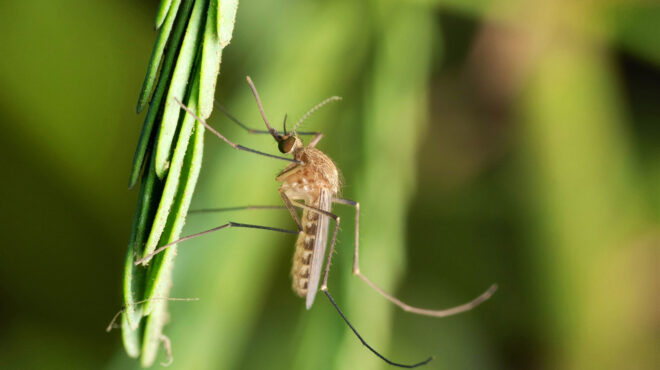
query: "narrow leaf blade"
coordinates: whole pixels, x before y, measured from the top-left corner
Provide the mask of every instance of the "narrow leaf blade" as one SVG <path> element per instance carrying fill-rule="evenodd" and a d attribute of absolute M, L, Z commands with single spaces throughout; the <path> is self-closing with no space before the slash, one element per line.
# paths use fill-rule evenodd
<path fill-rule="evenodd" d="M 177 196 L 168 225 L 163 235 L 164 243 L 168 243 L 179 238 L 185 222 L 185 215 L 187 214 L 201 168 L 203 153 L 203 141 L 204 127 L 196 121 L 193 135 L 190 142 L 184 163 L 184 171 L 181 175 L 182 179 Z M 143 366 L 150 366 L 155 359 L 161 339 L 162 329 L 166 322 L 167 313 L 166 308 L 167 300 L 153 300 L 154 307 L 151 314 L 147 320 L 142 349 L 143 353 L 142 362 Z M 162 265 L 156 270 L 151 272 L 150 285 L 146 291 L 153 290 L 152 294 L 146 293 L 151 297 L 168 297 L 171 283 L 171 272 L 173 268 L 173 259 L 176 254 L 176 246 L 164 252 L 161 259 Z M 192 98 L 187 104 L 191 105 Z"/>
<path fill-rule="evenodd" d="M 153 159 L 151 159 L 148 172 L 144 179 L 141 187 L 133 223 L 125 265 L 124 286 L 124 302 L 126 310 L 125 314 L 129 327 L 133 329 L 137 328 L 143 311 L 140 305 L 134 303 L 143 299 L 146 269 L 134 265 L 135 257 L 142 255 L 143 249 L 143 243 L 149 232 L 149 227 L 152 221 L 156 206 L 156 201 L 160 195 L 161 187 L 153 169 Z"/>
<path fill-rule="evenodd" d="M 170 7 L 172 0 L 161 0 L 157 13 L 155 23 L 155 29 L 159 29 L 163 23 Z"/>
<path fill-rule="evenodd" d="M 200 75 L 199 106 L 199 112 L 202 118 L 206 119 L 210 116 L 213 109 L 216 83 L 220 67 L 220 61 L 222 48 L 219 42 L 216 26 L 217 26 L 216 18 L 217 14 L 217 0 L 211 0 L 207 14 L 207 18 L 204 33 L 202 48 Z"/>
<path fill-rule="evenodd" d="M 137 358 L 141 354 L 142 331 L 140 327 L 136 328 L 132 328 L 128 321 L 128 317 L 125 311 L 121 316 L 122 339 L 125 350 L 129 356 L 133 358 Z"/>
<path fill-rule="evenodd" d="M 141 92 L 140 93 L 136 109 L 139 114 L 146 106 L 150 96 L 151 96 L 156 81 L 164 50 L 170 37 L 170 34 L 178 11 L 180 0 L 175 0 L 167 14 L 164 26 L 161 28 L 154 46 Z"/>
<path fill-rule="evenodd" d="M 187 170 L 184 167 L 184 162 L 195 121 L 191 115 L 185 114 L 172 160 L 165 185 L 152 227 L 143 252 L 143 256 L 147 256 L 155 250 L 161 239 L 161 236 L 170 216 L 171 209 L 178 191 L 182 173 Z M 199 93 L 199 79 L 197 78 L 193 83 L 189 98 L 187 103 L 191 109 L 197 109 L 197 97 Z"/>
<path fill-rule="evenodd" d="M 198 48 L 200 33 L 204 18 L 204 12 L 206 9 L 206 1 L 199 0 L 195 2 L 182 45 L 179 54 L 177 62 L 171 81 L 165 104 L 158 140 L 156 144 L 156 171 L 160 179 L 164 177 L 169 165 L 172 143 L 177 130 L 177 125 L 180 113 L 180 106 L 175 102 L 174 97 L 182 101 L 184 96 Z"/>
<path fill-rule="evenodd" d="M 234 27 L 236 14 L 238 5 L 238 0 L 227 0 L 225 1 L 221 1 L 218 10 L 217 20 L 218 22 L 217 31 L 218 29 L 218 36 L 222 49 L 229 44 L 231 40 Z"/>
<path fill-rule="evenodd" d="M 161 71 L 161 77 L 158 82 L 154 95 L 149 106 L 149 110 L 145 120 L 134 158 L 133 165 L 129 179 L 129 188 L 133 188 L 138 180 L 146 152 L 150 149 L 150 141 L 153 130 L 153 127 L 162 104 L 162 98 L 168 86 L 170 77 L 175 63 L 179 45 L 184 33 L 187 19 L 190 13 L 192 5 L 192 0 L 184 0 L 184 2 L 174 28 L 170 42 L 170 46 L 166 52 L 165 59 Z"/>

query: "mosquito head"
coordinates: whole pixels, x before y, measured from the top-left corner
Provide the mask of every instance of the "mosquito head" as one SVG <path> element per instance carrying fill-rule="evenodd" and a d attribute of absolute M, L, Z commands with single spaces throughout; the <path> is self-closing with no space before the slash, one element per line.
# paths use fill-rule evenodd
<path fill-rule="evenodd" d="M 279 136 L 279 139 L 275 139 L 278 141 L 278 148 L 281 153 L 286 154 L 292 153 L 296 148 L 302 147 L 302 143 L 300 139 L 294 134 L 286 134 Z"/>

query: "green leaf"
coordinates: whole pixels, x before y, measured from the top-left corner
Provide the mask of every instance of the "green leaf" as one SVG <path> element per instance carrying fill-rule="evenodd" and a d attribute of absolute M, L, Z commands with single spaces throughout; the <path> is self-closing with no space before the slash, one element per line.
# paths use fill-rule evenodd
<path fill-rule="evenodd" d="M 190 137 L 192 133 L 195 121 L 193 117 L 189 114 L 185 114 L 183 118 L 177 144 L 167 178 L 153 224 L 143 252 L 143 257 L 149 255 L 156 249 L 157 245 L 166 243 L 159 243 L 161 236 L 170 216 L 170 212 L 179 188 L 179 184 L 184 164 L 184 160 Z M 192 86 L 189 99 L 186 104 L 192 109 L 197 109 L 197 100 L 199 89 L 199 78 L 196 78 Z M 179 105 L 176 106 L 181 109 Z"/>
<path fill-rule="evenodd" d="M 172 0 L 161 0 L 161 2 L 157 11 L 156 19 L 155 24 L 155 28 L 158 29 L 160 28 L 167 14 L 171 4 Z"/>
<path fill-rule="evenodd" d="M 134 156 L 130 175 L 129 176 L 129 189 L 131 189 L 137 184 L 144 162 L 145 155 L 152 147 L 151 135 L 153 130 L 153 126 L 158 108 L 159 104 L 159 100 L 151 105 L 142 128 Z"/>
<path fill-rule="evenodd" d="M 122 332 L 125 350 L 132 357 L 141 356 L 142 366 L 150 366 L 154 362 L 163 337 L 162 330 L 167 321 L 167 300 L 171 286 L 176 246 L 154 256 L 147 267 L 134 266 L 135 259 L 151 254 L 159 245 L 164 245 L 179 238 L 200 170 L 203 151 L 203 126 L 188 114 L 180 115 L 180 107 L 173 99 L 185 96 L 185 104 L 196 111 L 201 112 L 200 102 L 204 102 L 206 117 L 211 113 L 222 48 L 218 39 L 217 22 L 217 1 L 201 0 L 183 0 L 183 5 L 179 10 L 180 0 L 175 0 L 169 4 L 161 32 L 167 27 L 173 29 L 164 47 L 158 48 L 159 38 L 155 50 L 160 50 L 160 55 L 152 58 L 139 103 L 145 106 L 151 92 L 163 51 L 166 49 L 156 87 L 151 100 L 136 152 L 129 185 L 135 186 L 146 158 L 150 160 L 143 179 L 125 266 L 124 287 L 126 310 L 122 315 Z M 161 122 L 156 134 L 152 133 L 157 120 Z M 160 11 L 166 6 L 162 2 Z M 135 305 L 139 301 L 146 301 L 139 305 Z M 171 148 L 176 138 L 175 148 Z"/>
<path fill-rule="evenodd" d="M 185 222 L 185 217 L 188 211 L 192 197 L 201 168 L 203 153 L 203 141 L 204 127 L 198 122 L 191 121 L 195 124 L 194 133 L 191 138 L 184 161 L 180 184 L 167 227 L 163 235 L 163 243 L 168 243 L 179 238 Z M 150 366 L 154 361 L 159 345 L 163 327 L 167 320 L 166 300 L 155 300 L 148 302 L 155 305 L 147 321 L 145 334 L 143 340 L 143 353 L 142 362 L 143 366 Z M 171 283 L 171 274 L 177 246 L 164 251 L 160 259 L 161 263 L 159 267 L 152 265 L 150 271 L 151 278 L 147 290 L 153 289 L 153 293 L 147 295 L 152 298 L 165 297 L 169 296 L 169 291 Z M 191 107 L 195 98 L 191 96 L 187 104 Z M 186 120 L 191 116 L 186 113 Z"/>
<path fill-rule="evenodd" d="M 140 345 L 142 337 L 142 330 L 139 326 L 133 329 L 128 321 L 128 316 L 125 311 L 121 316 L 122 338 L 123 343 L 126 351 L 129 356 L 133 358 L 137 358 L 141 352 Z"/>
<path fill-rule="evenodd" d="M 209 5 L 203 39 L 200 75 L 199 106 L 199 113 L 201 117 L 205 119 L 209 117 L 213 109 L 215 90 L 218 73 L 219 73 L 222 48 L 219 42 L 216 28 L 217 24 L 216 20 L 217 12 L 217 0 L 211 0 Z"/>
<path fill-rule="evenodd" d="M 169 84 L 170 76 L 174 65 L 178 50 L 176 46 L 180 44 L 186 25 L 186 20 L 190 13 L 192 6 L 192 0 L 184 0 L 182 9 L 178 16 L 175 28 L 169 43 L 171 45 L 166 52 L 165 60 L 161 69 L 161 75 L 153 97 L 152 98 L 137 147 L 129 180 L 129 188 L 133 188 L 138 180 L 143 163 L 145 154 L 150 147 L 150 139 L 152 135 L 153 127 L 159 111 L 164 93 Z"/>
<path fill-rule="evenodd" d="M 141 306 L 134 303 L 143 299 L 145 273 L 146 269 L 134 265 L 135 257 L 142 255 L 143 243 L 149 230 L 154 215 L 158 197 L 160 197 L 161 187 L 153 169 L 153 157 L 150 161 L 150 167 L 143 181 L 138 199 L 138 203 L 133 223 L 125 265 L 124 286 L 124 300 L 126 310 L 124 314 L 126 318 L 130 328 L 134 329 L 138 327 L 142 312 Z"/>
<path fill-rule="evenodd" d="M 218 1 L 220 0 L 210 0 L 209 5 L 207 12 L 206 29 L 208 30 L 209 26 L 211 26 L 217 35 L 218 31 L 219 8 Z"/>
<path fill-rule="evenodd" d="M 141 365 L 144 367 L 150 367 L 154 362 L 156 358 L 162 334 L 162 329 L 167 320 L 167 300 L 159 300 L 154 303 L 154 309 L 151 315 L 146 320 L 142 349 Z"/>
<path fill-rule="evenodd" d="M 217 20 L 218 23 L 217 28 L 219 41 L 222 48 L 228 45 L 232 37 L 235 20 L 238 4 L 237 0 L 220 1 L 220 6 L 218 7 Z"/>
<path fill-rule="evenodd" d="M 163 52 L 167 43 L 178 11 L 180 0 L 174 0 L 174 4 L 169 9 L 164 27 L 161 28 L 154 46 L 142 89 L 139 96 L 136 109 L 139 114 L 144 109 L 153 90 L 163 55 Z M 162 4 L 169 1 L 163 0 Z"/>
<path fill-rule="evenodd" d="M 195 55 L 198 48 L 207 2 L 204 0 L 197 0 L 195 4 L 189 20 L 185 36 L 179 52 L 177 63 L 171 80 L 166 100 L 160 129 L 156 146 L 156 172 L 161 179 L 164 177 L 169 165 L 172 143 L 177 130 L 177 125 L 181 109 L 179 105 L 174 101 L 174 98 L 181 100 L 185 94 L 187 85 L 190 78 Z"/>

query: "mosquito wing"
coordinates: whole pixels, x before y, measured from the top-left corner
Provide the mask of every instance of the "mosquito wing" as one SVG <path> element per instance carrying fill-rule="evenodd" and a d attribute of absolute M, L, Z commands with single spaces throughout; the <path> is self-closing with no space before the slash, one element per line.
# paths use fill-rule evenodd
<path fill-rule="evenodd" d="M 316 231 L 314 248 L 312 256 L 310 276 L 308 286 L 308 291 L 306 297 L 306 308 L 310 309 L 314 301 L 317 292 L 323 264 L 328 236 L 329 222 L 329 217 L 321 214 L 319 220 L 319 226 Z M 332 203 L 332 195 L 330 190 L 322 188 L 319 201 L 319 209 L 330 212 Z"/>

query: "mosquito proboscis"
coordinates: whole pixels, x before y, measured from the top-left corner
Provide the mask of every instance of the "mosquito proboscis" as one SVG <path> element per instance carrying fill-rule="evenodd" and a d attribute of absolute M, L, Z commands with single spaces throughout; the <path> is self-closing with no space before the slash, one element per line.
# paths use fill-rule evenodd
<path fill-rule="evenodd" d="M 280 152 L 293 158 L 264 153 L 232 142 L 216 130 L 194 112 L 177 100 L 178 104 L 217 137 L 236 149 L 289 162 L 288 166 L 277 175 L 276 180 L 281 183 L 279 190 L 284 206 L 253 206 L 200 210 L 206 212 L 251 209 L 267 209 L 286 208 L 297 225 L 296 231 L 264 226 L 232 222 L 185 237 L 157 248 L 154 252 L 136 261 L 135 264 L 146 264 L 156 254 L 183 241 L 216 231 L 234 227 L 259 229 L 285 233 L 298 234 L 292 270 L 293 290 L 300 296 L 306 298 L 306 308 L 310 310 L 319 289 L 324 293 L 341 317 L 362 343 L 372 352 L 390 365 L 407 368 L 413 368 L 427 364 L 432 358 L 410 365 L 394 362 L 379 353 L 365 341 L 338 306 L 328 289 L 328 278 L 341 218 L 331 212 L 333 202 L 355 208 L 355 239 L 353 273 L 384 297 L 405 311 L 427 316 L 442 317 L 453 315 L 470 310 L 491 297 L 497 288 L 495 284 L 472 301 L 449 309 L 437 310 L 424 309 L 409 305 L 386 292 L 361 273 L 359 265 L 359 222 L 360 204 L 355 201 L 338 197 L 340 187 L 339 172 L 333 161 L 316 146 L 323 136 L 321 132 L 295 132 L 301 123 L 312 113 L 327 103 L 342 99 L 334 96 L 323 101 L 311 109 L 295 124 L 289 133 L 286 129 L 286 116 L 284 122 L 284 128 L 282 132 L 275 130 L 268 121 L 256 88 L 248 75 L 247 80 L 254 96 L 267 130 L 251 129 L 232 116 L 224 107 L 219 107 L 228 117 L 250 133 L 261 134 L 270 134 L 276 141 Z M 335 221 L 327 257 L 325 252 L 329 233 L 330 218 Z M 309 135 L 314 136 L 306 147 L 298 135 Z M 302 217 L 298 215 L 297 209 L 302 209 Z"/>

